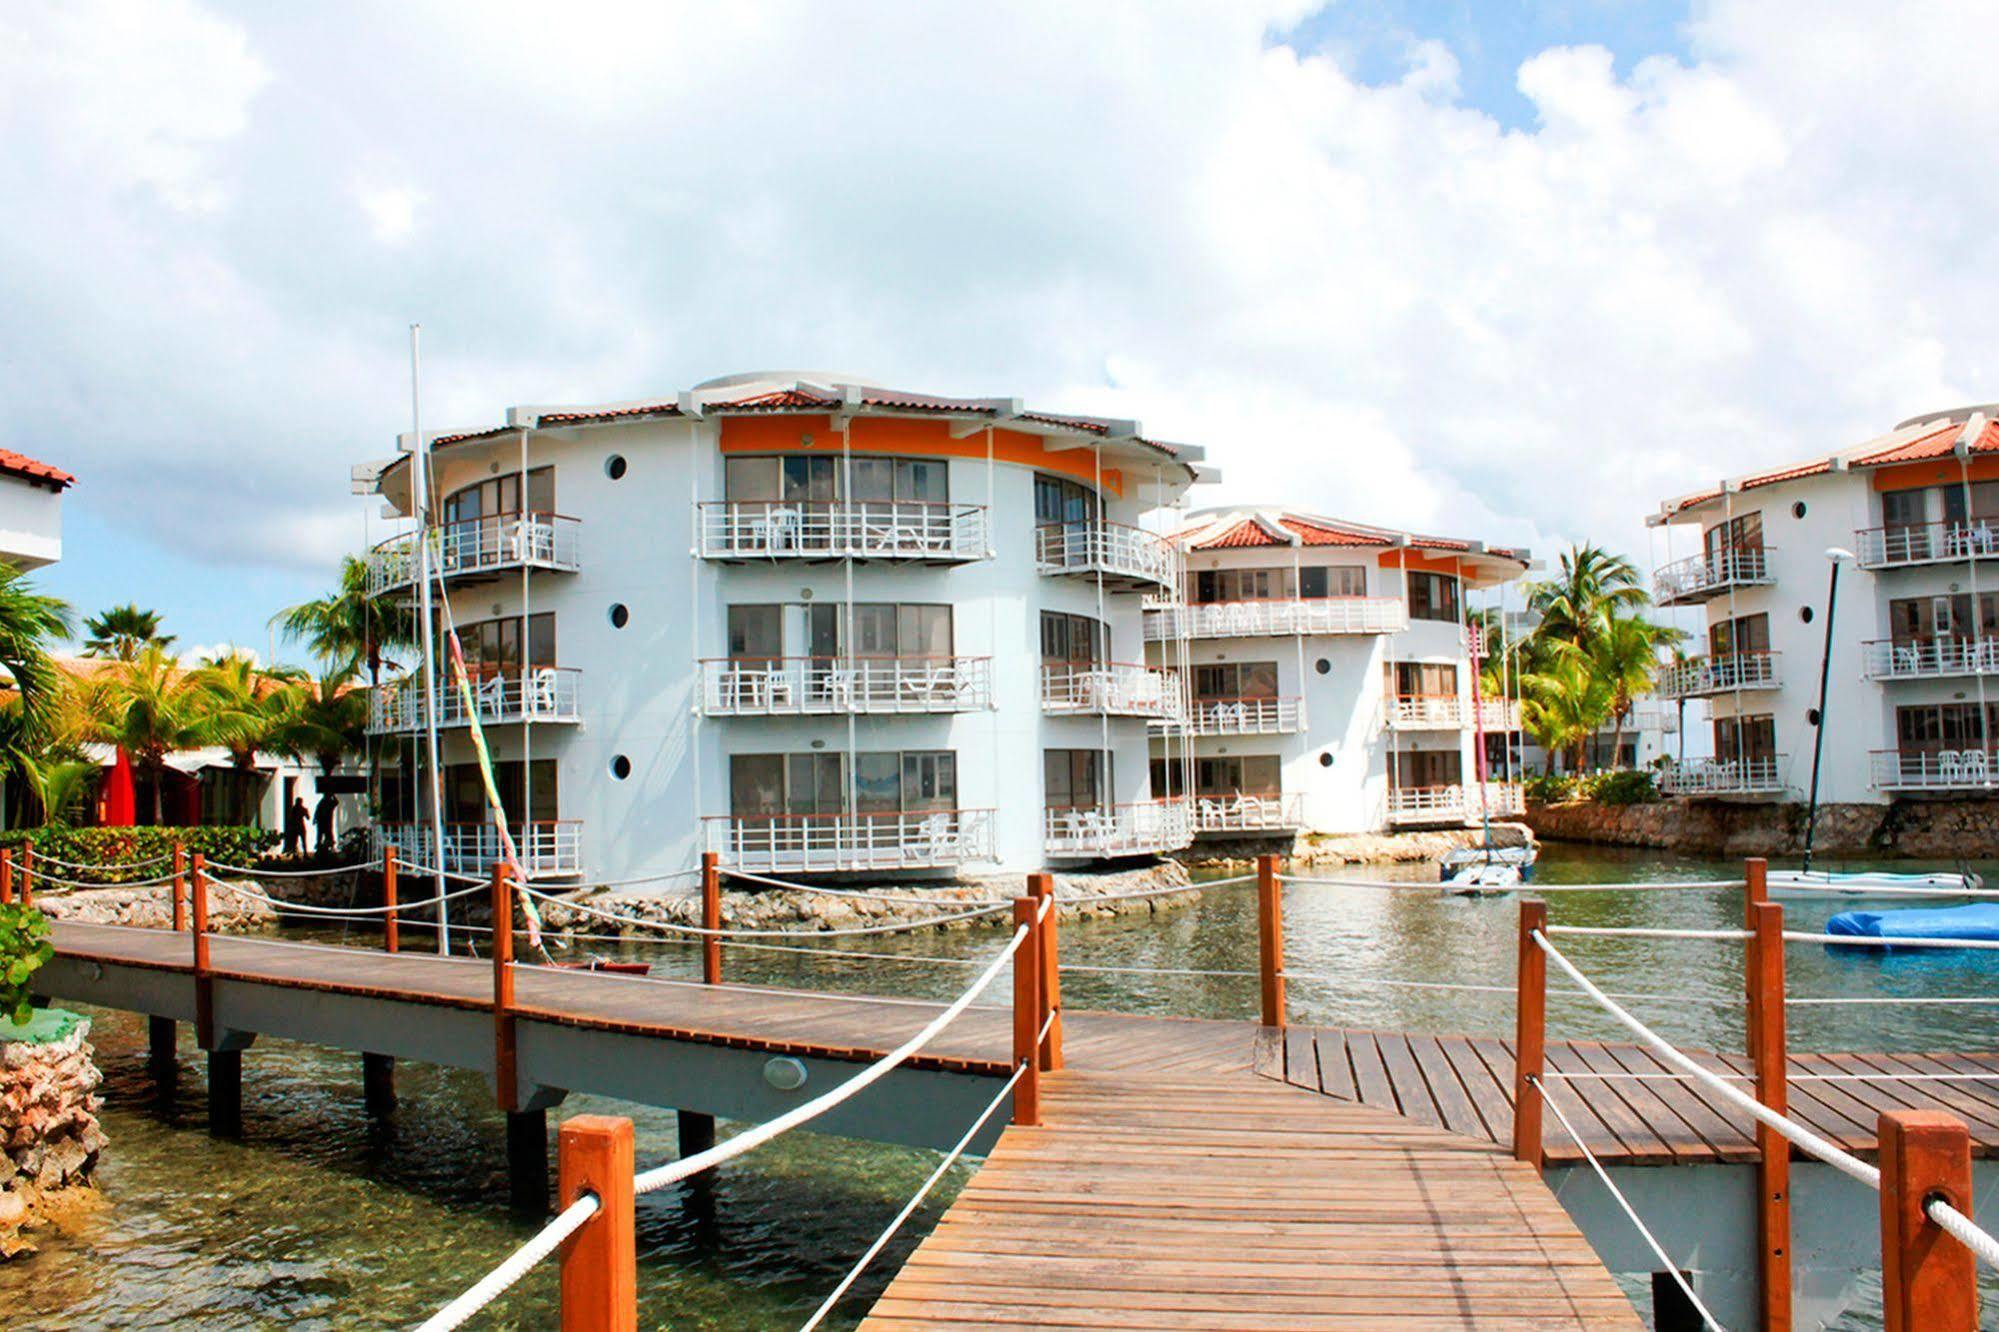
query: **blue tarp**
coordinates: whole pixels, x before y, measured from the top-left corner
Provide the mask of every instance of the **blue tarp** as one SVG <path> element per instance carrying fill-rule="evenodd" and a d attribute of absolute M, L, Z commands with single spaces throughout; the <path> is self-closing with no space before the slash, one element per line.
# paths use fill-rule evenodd
<path fill-rule="evenodd" d="M 1956 907 L 1845 911 L 1831 916 L 1825 930 L 1828 934 L 1883 938 L 1947 938 L 1979 941 L 1999 939 L 1999 902 L 1984 902 Z"/>

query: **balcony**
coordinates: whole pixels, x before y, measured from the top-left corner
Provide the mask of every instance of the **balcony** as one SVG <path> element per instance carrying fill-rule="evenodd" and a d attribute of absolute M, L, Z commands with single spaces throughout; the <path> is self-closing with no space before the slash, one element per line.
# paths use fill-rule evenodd
<path fill-rule="evenodd" d="M 1872 784 L 1881 791 L 1991 791 L 1999 781 L 1999 750 L 1971 748 L 1958 750 L 1895 750 L 1877 751 L 1872 754 Z"/>
<path fill-rule="evenodd" d="M 1307 599 L 1220 602 L 1151 608 L 1144 613 L 1146 641 L 1306 635 L 1374 635 L 1400 632 L 1409 626 L 1406 605 L 1398 598 L 1370 597 L 1335 597 Z"/>
<path fill-rule="evenodd" d="M 1207 698 L 1194 700 L 1191 722 L 1192 733 L 1202 736 L 1232 735 L 1285 734 L 1303 730 L 1303 699 L 1291 697 L 1249 697 L 1245 698 Z"/>
<path fill-rule="evenodd" d="M 1913 680 L 1971 676 L 1999 673 L 1999 639 L 1977 639 L 1944 636 L 1940 637 L 1870 641 L 1864 644 L 1865 676 L 1875 680 Z"/>
<path fill-rule="evenodd" d="M 1769 569 L 1770 549 L 1762 546 L 1745 546 L 1692 557 L 1663 566 L 1655 573 L 1654 600 L 1661 607 L 1701 604 L 1736 588 L 1772 584 L 1775 580 Z"/>
<path fill-rule="evenodd" d="M 1303 797 L 1299 792 L 1286 795 L 1248 795 L 1238 793 L 1227 795 L 1200 795 L 1194 802 L 1194 830 L 1197 835 L 1279 833 L 1294 831 L 1303 825 Z"/>
<path fill-rule="evenodd" d="M 983 710 L 992 706 L 990 657 L 920 657 L 704 659 L 702 666 L 702 710 L 707 716 L 784 716 L 856 714 L 931 714 Z"/>
<path fill-rule="evenodd" d="M 1488 733 L 1516 732 L 1523 730 L 1523 714 L 1521 700 L 1500 698 L 1480 698 L 1476 705 L 1475 726 Z"/>
<path fill-rule="evenodd" d="M 707 848 L 718 854 L 723 864 L 750 872 L 793 873 L 933 869 L 996 860 L 993 809 L 971 809 L 793 815 L 734 815 L 705 818 Z"/>
<path fill-rule="evenodd" d="M 1881 569 L 1961 562 L 1999 556 L 1999 520 L 1986 518 L 1871 528 L 1856 531 L 1858 563 L 1866 569 Z"/>
<path fill-rule="evenodd" d="M 1177 673 L 1131 663 L 1045 663 L 1042 668 L 1042 710 L 1051 715 L 1091 715 L 1136 717 L 1162 721 L 1180 721 L 1185 714 Z"/>
<path fill-rule="evenodd" d="M 1123 591 L 1161 591 L 1178 594 L 1183 568 L 1181 553 L 1171 542 L 1139 528 L 1099 521 L 1043 524 L 1036 528 L 1036 564 L 1042 574 L 1101 579 L 1107 587 Z"/>
<path fill-rule="evenodd" d="M 501 858 L 499 833 L 490 823 L 448 823 L 444 825 L 444 851 L 441 863 L 435 854 L 436 843 L 428 824 L 380 824 L 373 830 L 376 853 L 393 844 L 407 872 L 420 876 L 423 871 L 440 868 L 450 873 L 486 875 Z M 582 870 L 582 823 L 572 820 L 531 822 L 515 830 L 516 853 L 529 879 L 576 877 Z"/>
<path fill-rule="evenodd" d="M 1431 729 L 1454 730 L 1463 729 L 1468 723 L 1469 709 L 1465 700 L 1456 695 L 1405 695 L 1390 698 L 1387 712 L 1388 725 L 1395 729 Z"/>
<path fill-rule="evenodd" d="M 1193 840 L 1193 819 L 1188 800 L 1176 798 L 1130 804 L 1106 806 L 1051 807 L 1044 811 L 1044 850 L 1050 858 L 1090 859 L 1152 854 L 1183 848 Z"/>
<path fill-rule="evenodd" d="M 550 513 L 492 515 L 458 521 L 427 530 L 432 575 L 455 581 L 479 581 L 526 568 L 573 572 L 578 569 L 579 521 Z M 417 533 L 409 533 L 380 542 L 368 554 L 368 595 L 377 596 L 413 590 L 420 571 L 421 558 Z"/>
<path fill-rule="evenodd" d="M 1484 783 L 1456 783 L 1428 786 L 1391 788 L 1388 798 L 1387 818 L 1390 826 L 1429 826 L 1462 825 L 1485 818 L 1517 817 L 1525 812 L 1524 790 L 1518 783 L 1489 781 Z"/>
<path fill-rule="evenodd" d="M 1665 668 L 1659 676 L 1654 692 L 1661 698 L 1672 699 L 1705 697 L 1742 690 L 1776 689 L 1780 686 L 1777 654 L 1772 652 L 1739 652 L 1730 654 L 1692 658 Z"/>
<path fill-rule="evenodd" d="M 509 673 L 494 673 L 473 685 L 475 715 L 482 725 L 514 724 L 527 722 L 575 724 L 580 720 L 578 705 L 580 670 L 551 667 L 534 667 Z M 377 735 L 420 731 L 426 723 L 421 678 L 405 677 L 382 684 L 370 697 L 369 732 Z M 467 726 L 474 715 L 459 687 L 447 681 L 440 681 L 437 696 L 437 725 L 442 728 Z"/>
<path fill-rule="evenodd" d="M 910 501 L 710 501 L 699 504 L 698 549 L 703 558 L 730 561 L 823 560 L 844 558 L 925 563 L 958 563 L 988 558 L 988 510 L 981 505 Z"/>
<path fill-rule="evenodd" d="M 1664 795 L 1677 796 L 1777 795 L 1787 790 L 1782 774 L 1786 765 L 1786 756 L 1776 755 L 1739 759 L 1701 759 L 1665 766 L 1659 773 L 1658 788 Z"/>

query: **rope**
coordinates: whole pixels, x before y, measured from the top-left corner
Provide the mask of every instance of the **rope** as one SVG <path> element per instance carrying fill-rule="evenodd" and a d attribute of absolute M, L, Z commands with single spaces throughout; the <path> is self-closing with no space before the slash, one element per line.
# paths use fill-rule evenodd
<path fill-rule="evenodd" d="M 466 882 L 489 883 L 489 876 L 472 874 L 424 865 L 414 861 L 399 861 L 399 867 L 419 877 L 451 878 Z"/>
<path fill-rule="evenodd" d="M 639 927 L 707 937 L 729 938 L 782 938 L 806 935 L 817 937 L 846 937 L 889 934 L 932 928 L 938 925 L 987 916 L 1006 908 L 1011 903 L 979 908 L 957 914 L 889 925 L 822 930 L 778 929 L 753 930 L 745 929 L 726 929 L 714 930 L 671 922 L 648 920 L 609 911 L 550 895 L 522 885 L 520 891 L 532 897 L 615 922 Z"/>
<path fill-rule="evenodd" d="M 371 916 L 417 909 L 477 893 L 483 889 L 483 883 L 427 898 L 399 902 L 392 906 L 387 905 L 370 907 L 330 907 L 312 904 L 287 902 L 271 897 L 260 890 L 218 879 L 213 881 L 218 888 L 268 903 L 274 907 L 285 911 L 334 916 Z"/>
<path fill-rule="evenodd" d="M 247 868 L 214 861 L 207 862 L 206 868 L 212 871 L 225 871 L 253 877 L 317 877 L 354 872 L 375 867 L 380 863 L 379 858 L 350 865 L 317 869 L 283 870 L 267 868 Z"/>
<path fill-rule="evenodd" d="M 1904 1004 L 1949 1006 L 1954 1005 L 1985 1005 L 1999 1003 L 1999 996 L 1947 997 L 1928 998 L 1909 996 L 1876 997 L 1844 996 L 1787 999 L 1786 1003 L 1791 1006 L 1806 1005 L 1891 1005 Z"/>
<path fill-rule="evenodd" d="M 800 1332 L 811 1332 L 817 1328 L 930 1193 L 939 1180 L 964 1152 L 972 1139 L 983 1127 L 1025 1073 L 1028 1064 L 1022 1063 L 915 1193 L 862 1255 L 853 1267 L 801 1327 Z"/>
<path fill-rule="evenodd" d="M 1627 1012 L 1583 975 L 1546 937 L 1543 931 L 1535 930 L 1533 937 L 1542 950 L 1586 993 L 1667 1063 L 1683 1070 L 1758 1121 L 1764 1123 L 1811 1154 L 1878 1191 L 1880 1184 L 1880 1171 L 1830 1143 L 1794 1121 L 1769 1109 L 1719 1076 L 1700 1066 Z"/>
<path fill-rule="evenodd" d="M 907 1041 L 858 1074 L 811 1101 L 708 1150 L 638 1175 L 635 1181 L 635 1192 L 642 1194 L 679 1182 L 744 1154 L 843 1103 L 883 1077 L 920 1050 L 969 1007 L 1012 958 L 1029 935 L 1029 926 L 1023 925 L 1016 929 L 1011 939 L 973 983 L 949 1006 Z M 1042 915 L 1048 910 L 1044 900 Z"/>
<path fill-rule="evenodd" d="M 1672 1260 L 1572 1125 L 1556 1101 L 1546 1093 L 1538 1078 L 1533 1080 L 1542 1091 L 1543 1100 L 1580 1150 L 1604 1186 L 1625 1212 L 1641 1236 L 1708 1327 L 1718 1332 L 1727 1332 L 1726 1328 L 1708 1311 L 1680 1271 L 1678 1264 Z"/>
<path fill-rule="evenodd" d="M 530 1270 L 551 1254 L 600 1210 L 602 1204 L 595 1193 L 585 1192 L 553 1219 L 538 1233 L 466 1291 L 419 1325 L 417 1332 L 452 1332 L 516 1283 Z"/>
<path fill-rule="evenodd" d="M 1942 1229 L 1970 1249 L 1975 1256 L 1989 1266 L 1999 1268 L 1999 1241 L 1945 1201 L 1939 1198 L 1929 1200 L 1924 1207 L 1925 1214 Z"/>
<path fill-rule="evenodd" d="M 1580 936 L 1726 940 L 1739 941 L 1753 938 L 1752 932 L 1744 929 L 1683 929 L 1648 927 L 1609 927 L 1549 925 L 1547 933 Z"/>
<path fill-rule="evenodd" d="M 778 890 L 810 895 L 932 906 L 956 906 L 960 905 L 993 906 L 1010 904 L 1011 899 L 943 899 L 910 895 L 895 895 L 869 891 L 809 886 L 732 869 L 722 869 L 720 875 L 767 886 Z"/>
<path fill-rule="evenodd" d="M 1816 942 L 1825 944 L 1889 947 L 1946 948 L 1982 950 L 1999 950 L 1999 940 L 1954 939 L 1925 937 L 1891 938 L 1876 936 L 1853 936 L 1791 931 L 1786 930 L 1783 935 L 1785 942 Z"/>
<path fill-rule="evenodd" d="M 171 875 L 151 879 L 119 881 L 80 881 L 47 874 L 37 869 L 30 881 L 38 888 L 52 884 L 71 889 L 91 890 L 109 888 L 135 888 L 154 887 L 173 883 L 177 876 Z"/>
<path fill-rule="evenodd" d="M 132 869 L 142 869 L 152 865 L 169 862 L 172 858 L 170 853 L 137 860 L 125 861 L 114 864 L 80 862 L 70 861 L 30 847 L 34 852 L 34 866 L 38 868 L 44 864 L 53 864 L 74 870 L 109 873 Z"/>
<path fill-rule="evenodd" d="M 1741 880 L 1697 880 L 1668 882 L 1628 883 L 1526 884 L 1522 888 L 1531 895 L 1553 892 L 1703 890 L 1740 889 L 1746 886 Z M 1436 890 L 1449 886 L 1439 882 L 1398 881 L 1343 879 L 1280 875 L 1280 882 L 1340 887 Z"/>

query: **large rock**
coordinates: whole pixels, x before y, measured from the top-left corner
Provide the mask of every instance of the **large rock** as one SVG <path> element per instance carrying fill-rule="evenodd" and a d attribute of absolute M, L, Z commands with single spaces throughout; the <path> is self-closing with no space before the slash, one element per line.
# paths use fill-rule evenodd
<path fill-rule="evenodd" d="M 1663 849 L 1708 856 L 1788 856 L 1802 852 L 1809 810 L 1802 802 L 1655 801 L 1618 806 L 1579 800 L 1552 804 L 1530 802 L 1525 819 L 1540 837 L 1550 840 Z M 1988 859 L 1999 855 L 1999 800 L 1979 797 L 1900 800 L 1881 804 L 1844 803 L 1820 805 L 1814 839 L 1816 854 L 1879 858 L 1902 856 L 1938 860 Z"/>
<path fill-rule="evenodd" d="M 0 1023 L 0 1258 L 33 1249 L 22 1233 L 38 1226 L 59 1223 L 66 1214 L 95 1201 L 94 1168 L 107 1140 L 96 1117 L 100 1079 L 87 1039 L 90 1023 L 79 1015 L 58 1009 L 39 1010 L 24 1027 Z"/>
<path fill-rule="evenodd" d="M 170 928 L 172 921 L 171 884 L 140 887 L 110 887 L 35 894 L 35 904 L 49 919 L 161 929 Z M 264 929 L 276 922 L 276 912 L 258 894 L 269 895 L 264 886 L 253 881 L 231 878 L 227 884 L 239 884 L 248 891 L 239 893 L 220 883 L 210 886 L 208 924 L 213 932 L 246 932 Z"/>

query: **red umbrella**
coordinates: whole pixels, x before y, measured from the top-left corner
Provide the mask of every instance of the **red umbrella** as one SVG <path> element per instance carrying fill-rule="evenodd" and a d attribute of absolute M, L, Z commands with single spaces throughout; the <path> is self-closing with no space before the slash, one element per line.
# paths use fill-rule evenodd
<path fill-rule="evenodd" d="M 135 788 L 131 764 L 125 749 L 121 746 L 116 749 L 116 756 L 105 789 L 103 825 L 115 827 L 131 827 L 135 824 L 136 808 Z"/>

